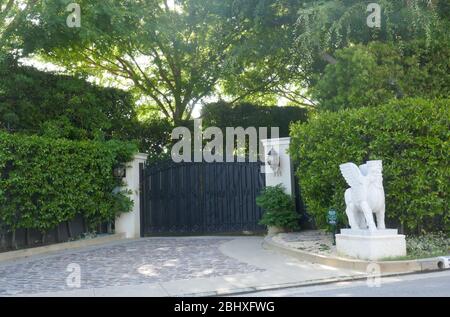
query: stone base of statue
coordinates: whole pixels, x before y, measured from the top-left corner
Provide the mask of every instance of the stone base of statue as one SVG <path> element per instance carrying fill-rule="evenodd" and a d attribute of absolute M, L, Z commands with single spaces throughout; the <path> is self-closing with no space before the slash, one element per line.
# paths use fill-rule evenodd
<path fill-rule="evenodd" d="M 355 229 L 341 229 L 341 233 L 336 235 L 336 247 L 339 256 L 350 257 L 365 260 L 380 260 L 388 258 L 397 257 L 406 255 L 406 245 L 405 236 L 398 234 L 398 229 L 384 229 L 371 232 L 369 230 Z"/>

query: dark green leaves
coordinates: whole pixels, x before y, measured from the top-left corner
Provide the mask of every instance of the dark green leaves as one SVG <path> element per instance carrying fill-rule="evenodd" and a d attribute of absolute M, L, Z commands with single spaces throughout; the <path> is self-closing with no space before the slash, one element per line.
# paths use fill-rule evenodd
<path fill-rule="evenodd" d="M 291 133 L 292 141 L 290 152 L 292 156 L 299 164 L 297 174 L 300 180 L 302 192 L 310 214 L 314 216 L 318 226 L 325 226 L 326 214 L 330 206 L 336 206 L 337 211 L 343 213 L 345 209 L 344 192 L 347 186 L 339 171 L 339 164 L 351 161 L 359 164 L 371 159 L 383 160 L 383 172 L 386 197 L 386 216 L 394 226 L 403 225 L 405 229 L 416 232 L 442 230 L 450 230 L 449 197 L 450 163 L 449 159 L 450 147 L 450 99 L 427 100 L 421 99 L 406 99 L 402 101 L 394 101 L 382 106 L 341 111 L 333 113 L 325 112 L 311 119 L 309 123 L 299 123 L 292 126 Z"/>
<path fill-rule="evenodd" d="M 264 213 L 260 223 L 269 226 L 274 226 L 287 229 L 297 229 L 298 225 L 299 215 L 295 213 L 294 201 L 291 196 L 285 193 L 281 184 L 276 186 L 268 186 L 262 191 L 261 195 L 256 198 L 256 202 L 264 211 Z"/>
<path fill-rule="evenodd" d="M 45 232 L 62 222 L 72 220 L 78 213 L 85 218 L 91 228 L 102 222 L 114 220 L 118 214 L 129 211 L 132 205 L 130 199 L 123 193 L 114 193 L 114 189 L 122 184 L 113 178 L 112 169 L 119 162 L 128 162 L 136 151 L 134 146 L 114 141 L 103 143 L 84 141 L 77 142 L 59 139 L 51 139 L 34 136 L 25 136 L 17 134 L 0 133 L 0 222 L 4 230 L 14 230 L 20 228 L 32 228 Z"/>

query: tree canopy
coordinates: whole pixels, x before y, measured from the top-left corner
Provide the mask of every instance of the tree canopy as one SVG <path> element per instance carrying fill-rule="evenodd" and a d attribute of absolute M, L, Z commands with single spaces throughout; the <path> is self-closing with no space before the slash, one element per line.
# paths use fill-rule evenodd
<path fill-rule="evenodd" d="M 427 46 L 424 40 L 410 41 L 401 48 L 390 43 L 371 42 L 366 46 L 360 44 L 336 51 L 337 64 L 327 65 L 323 74 L 311 90 L 314 99 L 318 101 L 319 109 L 331 110 L 335 111 L 344 108 L 350 108 L 379 105 L 391 99 L 408 97 L 443 98 L 450 96 L 450 47 L 445 41 L 434 42 Z"/>
<path fill-rule="evenodd" d="M 227 67 L 233 63 L 234 45 L 244 41 L 252 22 L 245 17 L 257 1 L 203 1 L 199 0 L 179 1 L 142 1 L 112 0 L 100 1 L 84 0 L 78 2 L 82 9 L 81 28 L 68 29 L 65 25 L 65 1 L 45 1 L 39 16 L 39 23 L 26 33 L 34 35 L 29 40 L 36 43 L 36 47 L 52 61 L 75 71 L 115 80 L 132 87 L 133 91 L 150 101 L 167 117 L 177 122 L 190 118 L 195 104 L 208 95 L 212 94 L 218 81 Z"/>
<path fill-rule="evenodd" d="M 40 71 L 32 67 L 21 66 L 11 57 L 0 62 L 0 117 L 0 128 L 15 132 L 30 134 L 36 134 L 56 138 L 64 138 L 72 140 L 107 140 L 112 139 L 137 142 L 141 151 L 154 155 L 160 154 L 169 142 L 172 125 L 168 121 L 156 117 L 140 120 L 133 96 L 126 92 L 119 89 L 102 87 L 92 84 L 81 78 Z"/>
<path fill-rule="evenodd" d="M 67 73 L 90 76 L 104 83 L 126 88 L 151 109 L 155 109 L 176 124 L 191 119 L 194 107 L 212 96 L 221 98 L 231 103 L 248 102 L 272 105 L 282 96 L 291 104 L 306 107 L 315 107 L 326 95 L 311 95 L 326 85 L 315 88 L 330 62 L 343 61 L 348 48 L 361 58 L 378 53 L 368 44 L 375 42 L 393 45 L 401 56 L 426 56 L 423 50 L 430 50 L 437 41 L 449 45 L 448 35 L 450 4 L 444 0 L 377 1 L 381 9 L 381 28 L 372 28 L 367 25 L 367 2 L 358 0 L 170 0 L 106 0 L 102 1 L 78 0 L 81 10 L 81 27 L 70 28 L 66 23 L 69 0 L 4 1 L 0 11 L 7 17 L 7 26 L 0 27 L 1 43 L 7 43 L 8 51 L 24 54 L 33 52 L 56 64 L 63 66 Z M 416 41 L 423 43 L 415 54 L 402 51 Z M 380 91 L 369 98 L 377 99 Z"/>
<path fill-rule="evenodd" d="M 266 10 L 259 19 L 260 23 L 252 31 L 251 43 L 258 43 L 262 45 L 250 45 L 247 51 L 239 56 L 239 67 L 234 69 L 224 80 L 225 91 L 231 95 L 237 96 L 238 100 L 252 100 L 252 98 L 265 97 L 268 104 L 273 103 L 273 96 L 284 97 L 293 104 L 306 106 L 315 105 L 318 101 L 311 97 L 311 90 L 324 72 L 327 65 L 336 61 L 338 51 L 356 45 L 360 45 L 361 50 L 366 50 L 365 46 L 373 42 L 389 44 L 400 50 L 399 55 L 407 54 L 425 56 L 429 49 L 438 41 L 441 46 L 449 44 L 448 30 L 450 26 L 450 3 L 443 0 L 377 1 L 381 9 L 381 28 L 372 28 L 367 25 L 367 18 L 371 12 L 366 11 L 369 2 L 357 0 L 310 0 L 308 1 L 263 1 L 268 8 L 278 8 L 278 10 Z M 416 47 L 419 51 L 405 53 L 401 50 L 406 46 Z M 420 41 L 426 45 L 414 46 L 407 43 Z M 276 18 L 271 14 L 276 11 Z"/>

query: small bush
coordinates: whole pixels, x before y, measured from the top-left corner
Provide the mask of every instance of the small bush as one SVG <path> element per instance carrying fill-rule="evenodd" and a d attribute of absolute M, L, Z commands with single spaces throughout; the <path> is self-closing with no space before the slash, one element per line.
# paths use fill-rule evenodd
<path fill-rule="evenodd" d="M 417 236 L 410 236 L 406 237 L 407 253 L 408 256 L 419 258 L 422 257 L 430 257 L 450 254 L 450 240 L 449 236 L 443 233 L 437 233 L 433 234 L 429 234 Z"/>
<path fill-rule="evenodd" d="M 256 202 L 264 211 L 260 224 L 268 226 L 273 226 L 291 230 L 297 229 L 298 227 L 299 215 L 295 211 L 294 203 L 292 197 L 284 192 L 284 188 L 280 185 L 275 186 L 268 186 L 262 191 L 261 195 L 256 198 Z"/>
<path fill-rule="evenodd" d="M 326 214 L 330 206 L 335 206 L 342 218 L 345 210 L 344 193 L 348 186 L 339 171 L 339 165 L 349 161 L 360 164 L 368 160 L 383 160 L 383 174 L 386 199 L 386 216 L 391 225 L 404 227 L 405 231 L 419 233 L 437 231 L 450 231 L 449 195 L 450 163 L 449 159 L 450 147 L 450 99 L 438 99 L 429 101 L 422 99 L 405 99 L 400 101 L 395 100 L 385 105 L 373 108 L 348 109 L 337 112 L 325 112 L 311 119 L 308 123 L 292 125 L 290 154 L 298 164 L 297 174 L 299 178 L 303 196 L 309 213 L 314 217 L 316 224 L 320 227 L 326 227 Z"/>

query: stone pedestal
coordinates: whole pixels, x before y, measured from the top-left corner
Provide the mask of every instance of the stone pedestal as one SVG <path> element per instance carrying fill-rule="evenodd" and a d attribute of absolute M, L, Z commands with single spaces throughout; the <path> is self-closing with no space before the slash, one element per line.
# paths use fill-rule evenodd
<path fill-rule="evenodd" d="M 406 256 L 406 243 L 404 235 L 399 235 L 397 229 L 387 229 L 371 232 L 367 230 L 341 229 L 341 233 L 336 235 L 336 243 L 337 251 L 340 256 L 344 256 L 356 258 L 364 260 L 379 260 L 390 257 Z"/>

